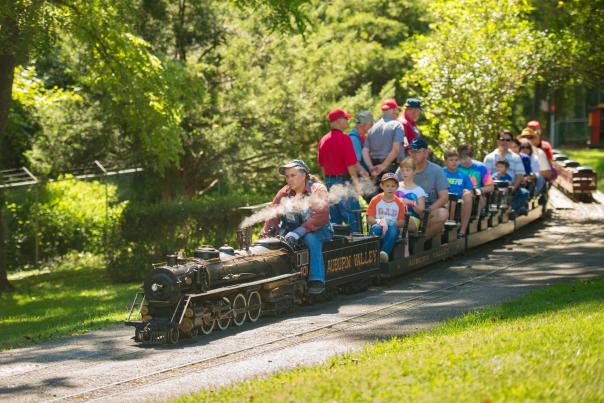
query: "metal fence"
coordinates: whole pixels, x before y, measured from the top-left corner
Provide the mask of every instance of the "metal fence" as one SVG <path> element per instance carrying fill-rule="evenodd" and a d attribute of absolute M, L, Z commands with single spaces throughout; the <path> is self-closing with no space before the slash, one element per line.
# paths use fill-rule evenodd
<path fill-rule="evenodd" d="M 556 144 L 553 144 L 554 147 L 562 145 L 587 145 L 590 139 L 590 129 L 587 123 L 587 119 L 564 119 L 555 122 Z"/>

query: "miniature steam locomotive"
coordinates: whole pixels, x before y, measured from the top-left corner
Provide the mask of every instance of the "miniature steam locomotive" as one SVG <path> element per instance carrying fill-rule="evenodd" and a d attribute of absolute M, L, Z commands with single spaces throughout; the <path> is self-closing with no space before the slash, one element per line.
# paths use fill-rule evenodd
<path fill-rule="evenodd" d="M 309 270 L 309 250 L 300 244 L 290 244 L 280 237 L 262 238 L 251 245 L 249 241 L 251 232 L 249 228 L 238 233 L 241 248 L 236 250 L 226 245 L 218 250 L 211 248 L 198 248 L 192 257 L 168 256 L 165 264 L 156 265 L 145 279 L 142 293 L 137 293 L 125 325 L 135 326 L 135 342 L 162 342 L 176 343 L 181 336 L 190 337 L 200 333 L 209 334 L 217 327 L 223 331 L 230 325 L 241 326 L 247 321 L 256 322 L 262 314 L 277 314 L 292 309 L 295 304 L 301 304 L 310 298 L 307 292 L 307 278 Z M 369 285 L 379 272 L 379 243 L 377 237 L 361 235 L 351 236 L 335 236 L 333 240 L 326 242 L 323 247 L 326 271 L 326 287 L 331 290 L 343 285 L 364 284 Z M 132 320 L 138 314 L 141 320 Z"/>

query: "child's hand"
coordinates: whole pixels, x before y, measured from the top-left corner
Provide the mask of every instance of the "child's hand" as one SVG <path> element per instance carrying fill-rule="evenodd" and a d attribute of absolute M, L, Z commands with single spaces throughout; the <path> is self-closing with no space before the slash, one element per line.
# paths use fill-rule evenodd
<path fill-rule="evenodd" d="M 415 202 L 412 200 L 406 199 L 404 199 L 402 200 L 404 205 L 412 207 L 415 207 Z"/>
<path fill-rule="evenodd" d="M 378 219 L 376 223 L 380 225 L 382 227 L 382 231 L 381 238 L 385 238 L 384 237 L 388 229 L 388 223 L 383 219 Z"/>

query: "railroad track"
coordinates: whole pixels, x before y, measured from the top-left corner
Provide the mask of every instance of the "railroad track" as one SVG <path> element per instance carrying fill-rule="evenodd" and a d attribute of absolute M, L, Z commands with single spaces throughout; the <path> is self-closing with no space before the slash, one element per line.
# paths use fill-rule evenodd
<path fill-rule="evenodd" d="M 537 261 L 544 262 L 556 255 L 552 251 L 583 240 L 570 232 L 559 236 L 557 240 L 550 243 L 551 247 L 541 249 L 524 258 L 512 261 L 506 265 L 465 279 L 450 285 L 433 290 L 424 291 L 417 295 L 359 314 L 324 325 L 233 351 L 162 369 L 154 372 L 99 386 L 86 390 L 52 399 L 51 402 L 107 399 L 135 389 L 168 381 L 182 375 L 239 361 L 248 358 L 280 350 L 317 339 L 324 339 L 330 336 L 358 328 L 389 317 L 445 298 L 458 288 L 474 284 L 517 266 Z"/>

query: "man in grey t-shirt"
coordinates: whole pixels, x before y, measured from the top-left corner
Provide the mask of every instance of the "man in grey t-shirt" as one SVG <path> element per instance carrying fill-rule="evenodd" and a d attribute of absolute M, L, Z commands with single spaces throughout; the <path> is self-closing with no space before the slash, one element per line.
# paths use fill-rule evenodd
<path fill-rule="evenodd" d="M 429 239 L 436 235 L 440 234 L 449 215 L 448 210 L 444 207 L 448 201 L 448 194 L 449 184 L 442 168 L 428 160 L 429 152 L 427 143 L 421 139 L 417 138 L 410 144 L 409 153 L 416 165 L 416 169 L 414 178 L 414 182 L 419 186 L 427 193 L 430 206 L 430 213 L 427 228 L 424 230 L 425 238 Z M 399 168 L 396 172 L 400 182 L 403 179 Z"/>
<path fill-rule="evenodd" d="M 363 159 L 373 177 L 380 177 L 383 173 L 396 171 L 396 161 L 400 151 L 403 147 L 404 143 L 404 130 L 402 125 L 396 119 L 399 107 L 394 99 L 387 99 L 382 102 L 381 108 L 383 112 L 383 118 L 376 122 L 369 131 L 362 150 Z"/>

